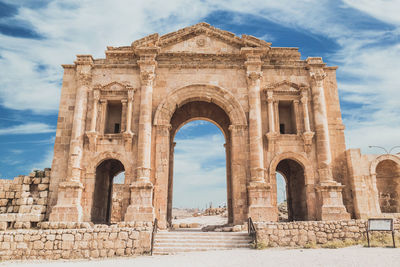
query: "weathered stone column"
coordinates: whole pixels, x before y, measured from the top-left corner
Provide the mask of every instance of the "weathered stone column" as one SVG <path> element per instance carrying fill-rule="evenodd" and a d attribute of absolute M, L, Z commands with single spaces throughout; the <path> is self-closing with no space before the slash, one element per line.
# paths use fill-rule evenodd
<path fill-rule="evenodd" d="M 272 89 L 268 89 L 266 95 L 267 95 L 268 111 L 268 118 L 269 130 L 267 134 L 266 134 L 268 142 L 268 151 L 274 151 L 275 147 L 275 143 L 277 135 L 276 128 L 276 121 L 275 117 L 276 115 L 274 111 L 274 106 L 273 91 Z"/>
<path fill-rule="evenodd" d="M 81 197 L 83 188 L 83 184 L 81 182 L 81 163 L 83 155 L 83 146 L 85 130 L 85 126 L 87 107 L 87 96 L 90 84 L 91 84 L 91 72 L 93 61 L 92 57 L 87 55 L 77 56 L 76 65 L 76 72 L 78 77 L 73 120 L 70 144 L 67 178 L 63 182 L 59 184 L 57 205 L 52 210 L 49 220 L 52 221 L 74 221 L 78 222 L 82 220 L 82 215 Z"/>
<path fill-rule="evenodd" d="M 127 109 L 127 99 L 122 99 L 121 102 L 122 106 L 121 121 L 120 132 L 123 133 L 126 131 L 126 125 Z"/>
<path fill-rule="evenodd" d="M 296 129 L 296 134 L 299 135 L 301 131 L 300 126 L 299 108 L 299 100 L 294 100 L 293 103 L 294 113 L 295 117 Z"/>
<path fill-rule="evenodd" d="M 100 98 L 100 92 L 98 89 L 94 89 L 93 92 L 93 105 L 91 122 L 90 131 L 85 134 L 88 136 L 89 143 L 89 147 L 90 151 L 95 151 L 96 144 L 97 140 L 97 133 L 96 129 L 97 121 L 98 105 Z"/>
<path fill-rule="evenodd" d="M 131 127 L 132 115 L 132 107 L 133 103 L 134 91 L 135 90 L 131 89 L 129 90 L 128 91 L 128 105 L 127 109 L 126 124 L 126 128 L 125 132 L 130 133 L 132 133 Z"/>
<path fill-rule="evenodd" d="M 137 61 L 140 67 L 141 89 L 140 110 L 138 136 L 138 147 L 137 160 L 136 181 L 130 186 L 131 190 L 131 202 L 126 212 L 125 221 L 154 221 L 154 210 L 152 201 L 153 185 L 150 180 L 151 154 L 152 113 L 152 103 L 153 85 L 155 77 L 155 72 L 157 64 L 155 59 L 159 51 L 159 47 L 147 47 L 143 48 L 138 48 L 135 52 L 141 58 Z"/>
<path fill-rule="evenodd" d="M 100 100 L 101 106 L 101 118 L 100 129 L 100 133 L 103 134 L 105 133 L 105 129 L 107 117 L 107 107 L 108 101 L 106 99 L 102 99 Z"/>
<path fill-rule="evenodd" d="M 343 186 L 339 183 L 335 181 L 332 175 L 331 164 L 332 161 L 329 134 L 328 119 L 324 89 L 324 84 L 323 82 L 326 75 L 323 69 L 324 64 L 321 58 L 308 58 L 307 62 L 310 68 L 311 88 L 313 101 L 314 121 L 316 136 L 319 180 L 319 184 L 317 187 L 318 196 L 321 207 L 318 217 L 323 220 L 331 220 L 350 219 L 350 215 L 347 213 L 343 204 L 342 193 Z"/>
<path fill-rule="evenodd" d="M 249 107 L 249 137 L 250 159 L 250 180 L 253 182 L 264 182 L 264 172 L 263 149 L 263 141 L 261 115 L 261 101 L 260 97 L 262 72 L 261 67 L 262 62 L 261 59 L 261 55 L 266 52 L 259 49 L 249 48 L 245 47 L 241 51 L 246 57 L 245 65 L 247 69 L 247 76 Z"/>
<path fill-rule="evenodd" d="M 132 107 L 133 103 L 134 91 L 133 89 L 129 89 L 128 91 L 127 108 L 126 114 L 125 128 L 123 134 L 125 149 L 128 153 L 129 152 L 131 151 L 132 143 L 132 139 L 134 135 L 134 134 L 131 129 L 132 113 Z"/>
<path fill-rule="evenodd" d="M 265 175 L 263 151 L 263 140 L 261 114 L 261 87 L 262 70 L 261 68 L 262 64 L 261 57 L 268 51 L 265 49 L 245 47 L 241 49 L 241 53 L 246 57 L 245 65 L 247 69 L 247 76 L 249 107 L 249 131 L 250 181 L 247 186 L 249 206 L 248 215 L 250 217 L 255 221 L 275 220 L 275 215 L 278 213 L 271 207 L 271 186 L 265 182 Z M 234 140 L 232 138 L 232 144 L 234 144 Z M 232 150 L 233 155 L 236 152 Z"/>
<path fill-rule="evenodd" d="M 92 118 L 91 123 L 90 132 L 96 132 L 97 112 L 98 114 L 98 103 L 100 99 L 100 91 L 97 89 L 96 88 L 93 92 L 93 103 Z"/>
<path fill-rule="evenodd" d="M 302 105 L 303 113 L 304 128 L 304 132 L 302 134 L 303 139 L 304 143 L 304 148 L 306 152 L 310 152 L 311 150 L 312 143 L 312 139 L 314 135 L 314 132 L 311 132 L 310 125 L 309 117 L 308 104 L 308 93 L 306 88 L 302 88 L 301 92 L 302 96 L 300 100 Z"/>

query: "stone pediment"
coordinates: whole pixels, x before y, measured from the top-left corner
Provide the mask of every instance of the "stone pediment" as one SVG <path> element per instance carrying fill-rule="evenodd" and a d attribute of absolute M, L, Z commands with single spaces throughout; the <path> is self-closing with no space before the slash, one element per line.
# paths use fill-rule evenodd
<path fill-rule="evenodd" d="M 215 28 L 206 23 L 201 23 L 161 36 L 157 34 L 153 34 L 138 40 L 132 43 L 132 47 L 135 49 L 146 47 L 160 47 L 162 53 L 199 53 L 212 54 L 239 53 L 242 47 L 252 47 L 269 48 L 272 43 L 269 43 L 249 35 L 243 35 L 239 37 L 232 33 Z"/>
<path fill-rule="evenodd" d="M 299 84 L 294 83 L 287 80 L 283 80 L 283 81 L 278 82 L 265 87 L 265 90 L 269 91 L 271 90 L 275 92 L 280 93 L 295 94 L 300 93 L 300 91 L 304 88 L 306 88 L 306 85 L 302 84 L 299 85 Z"/>
<path fill-rule="evenodd" d="M 132 89 L 132 87 L 128 85 L 123 84 L 119 82 L 114 81 L 110 83 L 105 85 L 101 85 L 99 84 L 95 86 L 95 88 L 104 91 L 125 91 L 131 89 Z"/>

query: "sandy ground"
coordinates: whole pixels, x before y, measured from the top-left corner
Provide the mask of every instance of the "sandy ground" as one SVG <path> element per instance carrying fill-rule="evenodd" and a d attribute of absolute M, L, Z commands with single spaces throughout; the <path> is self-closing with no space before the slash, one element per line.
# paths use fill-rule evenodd
<path fill-rule="evenodd" d="M 227 223 L 227 217 L 223 217 L 218 215 L 214 216 L 204 216 L 194 217 L 190 217 L 172 220 L 173 225 L 175 223 L 198 223 L 202 226 L 209 225 L 223 225 Z"/>
<path fill-rule="evenodd" d="M 137 266 L 144 267 L 154 266 L 171 267 L 194 267 L 201 266 L 222 267 L 227 266 L 232 267 L 241 266 L 255 267 L 262 266 L 288 266 L 292 267 L 303 266 L 322 266 L 326 267 L 333 266 L 343 266 L 347 267 L 358 266 L 370 266 L 379 267 L 400 266 L 400 249 L 384 248 L 375 248 L 349 247 L 351 248 L 333 249 L 289 249 L 241 250 L 212 251 L 204 252 L 194 252 L 174 255 L 160 256 L 141 256 L 134 258 L 117 258 L 100 260 L 84 261 L 60 261 L 8 262 L 0 263 L 0 266 L 15 267 L 23 267 L 28 266 L 39 267 L 65 267 L 69 266 L 80 267 L 133 267 Z"/>

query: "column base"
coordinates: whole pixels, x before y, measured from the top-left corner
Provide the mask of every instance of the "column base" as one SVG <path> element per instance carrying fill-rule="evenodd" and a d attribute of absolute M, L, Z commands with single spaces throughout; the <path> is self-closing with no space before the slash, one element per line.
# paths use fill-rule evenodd
<path fill-rule="evenodd" d="M 124 221 L 135 221 L 150 222 L 154 221 L 155 216 L 154 209 L 152 204 L 153 186 L 151 182 L 147 181 L 138 181 L 130 184 L 131 196 L 131 203 L 128 207 L 125 216 Z"/>
<path fill-rule="evenodd" d="M 247 188 L 248 190 L 249 201 L 249 205 L 248 216 L 252 218 L 252 220 L 256 222 L 273 221 L 278 221 L 278 215 L 277 208 L 273 206 L 271 201 L 272 197 L 271 186 L 263 182 L 250 182 Z"/>
<path fill-rule="evenodd" d="M 81 204 L 81 199 L 83 188 L 83 184 L 79 182 L 63 182 L 59 184 L 58 193 L 58 198 L 56 206 L 54 206 L 51 212 L 49 217 L 49 221 L 60 222 L 82 222 L 83 212 Z"/>
<path fill-rule="evenodd" d="M 347 220 L 351 219 L 351 215 L 347 212 L 343 203 L 342 192 L 343 187 L 340 183 L 334 182 L 324 182 L 317 186 L 317 195 L 321 204 L 318 216 L 320 220 L 326 221 L 329 220 Z"/>

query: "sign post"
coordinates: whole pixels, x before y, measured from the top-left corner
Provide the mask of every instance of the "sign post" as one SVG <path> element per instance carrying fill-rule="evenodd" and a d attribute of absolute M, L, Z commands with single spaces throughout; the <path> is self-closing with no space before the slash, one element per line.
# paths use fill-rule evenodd
<path fill-rule="evenodd" d="M 395 248 L 394 227 L 392 218 L 370 218 L 369 220 L 368 218 L 367 233 L 368 247 L 370 247 L 369 231 L 392 231 L 393 248 Z"/>

